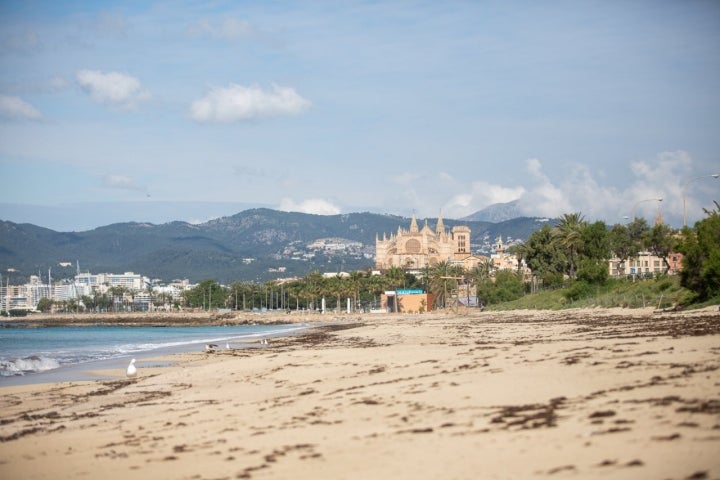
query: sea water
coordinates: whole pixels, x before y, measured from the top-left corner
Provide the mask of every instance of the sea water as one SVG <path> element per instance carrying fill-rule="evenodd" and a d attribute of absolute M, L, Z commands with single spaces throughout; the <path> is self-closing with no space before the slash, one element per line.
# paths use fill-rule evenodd
<path fill-rule="evenodd" d="M 200 351 L 209 343 L 217 344 L 219 348 L 225 348 L 227 343 L 234 348 L 241 347 L 262 338 L 286 334 L 303 329 L 308 326 L 295 324 L 291 325 L 196 326 L 191 327 L 107 326 L 57 327 L 28 328 L 16 327 L 0 328 L 0 385 L 12 383 L 11 378 L 35 376 L 41 372 L 60 370 L 81 364 L 86 369 L 115 366 L 132 357 L 147 357 L 159 354 Z"/>

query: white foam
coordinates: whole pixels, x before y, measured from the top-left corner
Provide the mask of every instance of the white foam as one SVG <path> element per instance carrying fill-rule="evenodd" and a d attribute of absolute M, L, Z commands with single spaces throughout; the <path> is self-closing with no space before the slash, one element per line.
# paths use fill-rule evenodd
<path fill-rule="evenodd" d="M 52 358 L 36 356 L 31 356 L 29 357 L 16 359 L 12 361 L 0 361 L 0 376 L 5 376 L 24 375 L 28 373 L 32 373 L 45 371 L 55 369 L 61 367 L 58 361 Z"/>

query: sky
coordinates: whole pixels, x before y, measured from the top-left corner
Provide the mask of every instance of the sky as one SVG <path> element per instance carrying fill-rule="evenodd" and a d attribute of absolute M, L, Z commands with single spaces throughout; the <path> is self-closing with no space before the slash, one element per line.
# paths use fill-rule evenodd
<path fill-rule="evenodd" d="M 580 211 L 586 220 L 620 224 L 635 216 L 653 221 L 658 213 L 675 228 L 701 219 L 720 197 L 720 165 L 720 2 L 712 0 L 558 1 L 175 1 L 40 1 L 0 2 L 0 219 L 39 225 L 59 231 L 80 231 L 118 222 L 204 221 L 254 207 L 322 214 L 372 212 L 428 218 L 461 218 L 493 204 L 516 201 L 523 215 L 549 217 Z"/>

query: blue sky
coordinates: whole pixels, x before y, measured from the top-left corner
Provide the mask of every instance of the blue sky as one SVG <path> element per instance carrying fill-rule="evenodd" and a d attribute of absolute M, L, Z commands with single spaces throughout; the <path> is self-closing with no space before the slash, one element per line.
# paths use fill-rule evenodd
<path fill-rule="evenodd" d="M 460 218 L 492 204 L 516 200 L 523 213 L 540 217 L 580 211 L 589 219 L 617 223 L 634 214 L 653 220 L 659 207 L 666 222 L 682 225 L 684 191 L 688 224 L 700 219 L 720 196 L 720 180 L 699 177 L 720 172 L 720 1 L 632 1 L 489 1 L 125 2 L 1 2 L 0 16 L 0 219 L 32 223 L 63 231 L 82 230 L 121 221 L 203 221 L 254 206 L 325 214 L 364 211 L 430 217 Z"/>

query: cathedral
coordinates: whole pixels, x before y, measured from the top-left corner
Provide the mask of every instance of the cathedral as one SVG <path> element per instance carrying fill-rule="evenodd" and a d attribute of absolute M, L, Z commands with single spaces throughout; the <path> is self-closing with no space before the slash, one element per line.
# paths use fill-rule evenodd
<path fill-rule="evenodd" d="M 446 232 L 441 215 L 438 219 L 434 231 L 429 227 L 426 220 L 423 228 L 419 229 L 415 215 L 413 214 L 409 230 L 398 228 L 397 234 L 386 237 L 384 232 L 381 240 L 376 234 L 376 253 L 375 268 L 381 270 L 397 267 L 407 270 L 418 270 L 435 265 L 440 262 L 464 262 L 471 256 L 470 245 L 470 229 L 466 226 L 454 226 L 451 232 Z"/>

